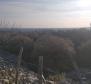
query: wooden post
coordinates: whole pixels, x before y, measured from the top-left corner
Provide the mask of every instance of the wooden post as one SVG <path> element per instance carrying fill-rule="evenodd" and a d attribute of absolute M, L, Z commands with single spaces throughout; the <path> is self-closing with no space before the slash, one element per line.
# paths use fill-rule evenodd
<path fill-rule="evenodd" d="M 23 50 L 23 46 L 22 48 L 21 46 L 19 54 L 17 58 L 19 58 L 17 60 L 16 71 L 16 75 L 15 84 L 18 84 L 18 79 L 20 66 L 22 57 Z"/>
<path fill-rule="evenodd" d="M 38 75 L 39 80 L 39 84 L 43 84 L 43 78 L 42 80 L 43 70 L 43 56 L 39 56 L 39 77 Z"/>
<path fill-rule="evenodd" d="M 74 69 L 76 70 L 77 76 L 80 82 L 80 84 L 83 84 L 83 82 L 81 78 L 80 70 L 77 64 L 72 55 L 73 54 L 69 54 L 70 56 L 70 58 L 72 62 Z"/>

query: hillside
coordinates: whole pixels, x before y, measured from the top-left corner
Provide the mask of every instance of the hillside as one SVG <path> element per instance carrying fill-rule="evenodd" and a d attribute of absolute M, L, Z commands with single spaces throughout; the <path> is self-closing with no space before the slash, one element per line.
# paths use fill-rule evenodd
<path fill-rule="evenodd" d="M 69 55 L 72 54 L 73 56 L 73 57 L 80 67 L 85 67 L 87 66 L 83 66 L 80 60 L 83 60 L 83 58 L 81 54 L 83 48 L 86 48 L 81 46 L 85 45 L 83 46 L 87 45 L 88 41 L 90 44 L 91 36 L 91 31 L 87 29 L 8 29 L 4 28 L 6 29 L 0 29 L 0 49 L 8 52 L 16 56 L 17 58 L 21 45 L 24 49 L 22 60 L 27 63 L 29 64 L 30 63 L 35 64 L 37 67 L 38 63 L 38 56 L 44 56 L 44 67 L 47 67 L 53 69 L 53 70 L 58 72 L 67 71 L 67 72 L 73 70 L 73 67 L 72 62 Z M 86 60 L 89 61 L 84 63 L 90 63 L 90 60 Z M 87 54 L 85 55 L 84 53 L 85 57 L 84 55 L 85 58 Z M 89 51 L 89 55 L 90 57 L 90 53 Z M 13 60 L 12 62 L 14 62 Z M 56 64 L 55 62 L 56 60 Z M 89 66 L 88 68 L 90 68 Z"/>

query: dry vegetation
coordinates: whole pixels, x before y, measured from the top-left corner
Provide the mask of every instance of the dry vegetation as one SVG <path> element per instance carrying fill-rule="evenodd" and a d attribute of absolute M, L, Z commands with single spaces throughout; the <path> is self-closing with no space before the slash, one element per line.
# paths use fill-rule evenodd
<path fill-rule="evenodd" d="M 72 55 L 73 57 L 76 61 L 79 67 L 80 66 L 82 68 L 87 68 L 91 69 L 90 63 L 91 64 L 90 58 L 91 54 L 90 49 L 91 51 L 91 31 L 85 29 L 67 30 L 61 30 L 59 29 L 55 31 L 56 30 L 48 29 L 31 29 L 26 31 L 24 30 L 10 30 L 7 29 L 7 32 L 6 30 L 0 31 L 0 49 L 2 49 L 11 53 L 15 54 L 17 56 L 19 52 L 20 47 L 22 46 L 24 49 L 22 60 L 24 60 L 21 62 L 31 63 L 36 65 L 37 67 L 38 65 L 38 58 L 39 56 L 43 56 L 44 58 L 44 75 L 45 73 L 46 77 L 52 73 L 50 73 L 52 70 L 59 73 L 64 72 L 69 72 L 74 70 L 74 65 L 73 67 L 72 62 L 69 55 Z M 46 72 L 45 68 L 50 68 L 49 72 L 48 69 Z M 35 71 L 36 71 L 36 68 L 32 69 Z"/>

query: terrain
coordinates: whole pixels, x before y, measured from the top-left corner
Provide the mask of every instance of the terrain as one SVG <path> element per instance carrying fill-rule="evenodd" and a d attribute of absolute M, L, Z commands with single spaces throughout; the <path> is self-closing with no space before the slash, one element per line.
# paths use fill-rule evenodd
<path fill-rule="evenodd" d="M 23 62 L 24 64 L 24 62 L 28 64 L 35 64 L 32 66 L 38 66 L 38 58 L 39 56 L 43 56 L 44 60 L 44 67 L 51 68 L 49 69 L 57 72 L 61 72 L 65 71 L 68 72 L 74 69 L 74 67 L 71 60 L 70 56 L 71 54 L 74 60 L 80 68 L 91 68 L 90 65 L 91 64 L 90 61 L 91 55 L 90 51 L 91 41 L 91 30 L 87 28 L 73 29 L 61 29 L 57 28 L 51 29 L 53 28 L 38 29 L 34 28 L 36 29 L 29 28 L 31 29 L 11 28 L 1 28 L 0 31 L 0 50 L 5 51 L 14 55 L 14 57 L 17 57 L 19 53 L 19 52 L 21 45 L 24 49 L 22 58 Z M 9 56 L 11 57 L 7 57 L 10 61 L 15 62 L 13 59 L 13 56 Z M 36 69 L 35 70 L 36 72 Z"/>

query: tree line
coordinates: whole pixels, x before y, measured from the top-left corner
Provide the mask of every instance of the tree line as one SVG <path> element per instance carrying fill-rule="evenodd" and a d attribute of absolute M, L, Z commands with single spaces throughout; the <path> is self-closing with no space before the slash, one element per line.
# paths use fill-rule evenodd
<path fill-rule="evenodd" d="M 66 71 L 70 71 L 74 69 L 69 55 L 72 54 L 72 55 L 76 61 L 79 67 L 80 66 L 82 68 L 91 68 L 90 63 L 91 65 L 90 57 L 91 59 L 91 51 L 90 53 L 91 47 L 91 31 L 90 31 L 86 29 L 74 29 L 66 30 L 56 29 L 58 30 L 50 29 L 28 29 L 28 31 L 23 31 L 23 28 L 21 32 L 20 30 L 14 31 L 16 30 L 4 31 L 0 30 L 0 49 L 2 49 L 14 54 L 17 56 L 20 48 L 22 46 L 24 48 L 23 55 L 23 61 L 27 62 L 28 63 L 32 63 L 38 65 L 38 60 L 39 56 L 43 56 L 44 58 L 44 67 L 48 67 L 58 72 Z"/>

